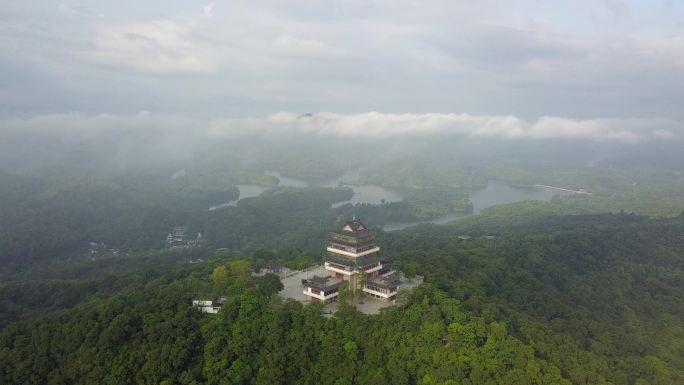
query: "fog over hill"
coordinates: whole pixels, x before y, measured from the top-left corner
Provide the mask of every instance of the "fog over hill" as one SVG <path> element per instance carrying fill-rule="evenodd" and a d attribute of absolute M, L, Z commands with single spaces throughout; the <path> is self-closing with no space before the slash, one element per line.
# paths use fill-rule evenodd
<path fill-rule="evenodd" d="M 554 117 L 543 117 L 533 122 L 528 122 L 512 116 L 473 116 L 465 114 L 386 114 L 374 112 L 359 114 L 318 113 L 302 115 L 282 112 L 262 117 L 238 119 L 204 119 L 146 113 L 122 115 L 55 114 L 29 118 L 3 119 L 0 126 L 2 168 L 7 170 L 46 168 L 87 160 L 123 170 L 145 169 L 149 166 L 190 167 L 194 162 L 219 156 L 227 156 L 247 166 L 258 163 L 278 152 L 300 156 L 303 149 L 312 156 L 344 157 L 350 154 L 361 156 L 371 145 L 374 151 L 363 160 L 345 167 L 359 167 L 362 163 L 397 157 L 450 151 L 463 161 L 478 162 L 481 157 L 489 157 L 491 149 L 520 154 L 519 148 L 535 148 L 535 156 L 541 156 L 543 161 L 559 161 L 570 152 L 568 148 L 583 156 L 573 156 L 577 162 L 590 162 L 614 156 L 624 158 L 627 153 L 646 156 L 649 162 L 655 161 L 671 167 L 676 166 L 670 157 L 679 155 L 673 149 L 684 141 L 684 127 L 676 121 L 664 119 L 612 119 L 578 120 Z M 565 147 L 564 151 L 543 154 L 550 147 Z M 652 155 L 664 150 L 659 160 Z"/>

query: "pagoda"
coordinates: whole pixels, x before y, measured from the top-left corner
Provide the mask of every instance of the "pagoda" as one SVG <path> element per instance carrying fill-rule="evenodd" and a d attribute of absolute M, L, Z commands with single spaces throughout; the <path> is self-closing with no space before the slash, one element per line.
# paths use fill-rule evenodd
<path fill-rule="evenodd" d="M 384 301 L 391 301 L 395 299 L 398 286 L 398 280 L 386 261 L 380 254 L 380 249 L 374 236 L 360 220 L 354 217 L 341 228 L 330 233 L 327 243 L 324 267 L 329 274 L 329 278 L 326 282 L 326 287 L 332 286 L 337 288 L 336 282 L 348 281 L 350 291 L 354 293 L 360 290 L 369 297 Z M 328 290 L 325 300 L 334 298 L 333 293 Z M 303 282 L 304 286 L 313 287 L 315 282 Z M 318 284 L 315 289 L 322 291 L 322 285 Z M 320 298 L 312 296 L 305 291 L 304 294 L 312 298 Z"/>

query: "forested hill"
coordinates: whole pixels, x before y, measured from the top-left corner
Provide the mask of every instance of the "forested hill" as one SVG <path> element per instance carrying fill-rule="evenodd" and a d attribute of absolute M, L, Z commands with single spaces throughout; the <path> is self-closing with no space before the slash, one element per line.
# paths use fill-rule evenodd
<path fill-rule="evenodd" d="M 201 232 L 209 237 L 209 244 L 214 248 L 242 249 L 251 246 L 263 247 L 264 242 L 285 238 L 281 233 L 291 231 L 298 240 L 308 241 L 319 247 L 322 231 L 306 239 L 302 237 L 312 227 L 320 230 L 322 220 L 336 218 L 330 208 L 331 204 L 351 198 L 351 190 L 344 188 L 320 188 L 296 189 L 284 187 L 270 190 L 258 197 L 241 200 L 239 206 L 210 211 L 208 207 L 237 199 L 239 192 L 230 179 L 208 187 L 205 183 L 198 187 L 192 179 L 186 178 L 146 181 L 85 179 L 54 182 L 0 173 L 0 195 L 3 203 L 0 208 L 0 275 L 9 269 L 20 270 L 40 262 L 82 257 L 89 242 L 102 242 L 112 247 L 133 254 L 164 249 L 166 236 L 172 227 L 182 225 L 194 234 Z"/>
<path fill-rule="evenodd" d="M 684 379 L 684 237 L 684 216 L 655 220 L 634 215 L 549 216 L 513 216 L 503 220 L 497 211 L 507 212 L 506 207 L 470 221 L 457 222 L 448 226 L 424 226 L 399 235 L 393 234 L 386 239 L 403 269 L 410 272 L 425 271 L 427 280 L 461 301 L 465 308 L 487 318 L 506 320 L 510 331 L 523 340 L 533 344 L 538 354 L 562 368 L 564 375 L 577 384 L 611 383 L 682 383 Z M 652 382 L 636 380 L 652 377 Z"/>
<path fill-rule="evenodd" d="M 69 287 L 90 292 L 59 308 L 37 301 L 34 310 L 6 324 L 0 333 L 0 384 L 117 384 L 124 383 L 147 384 L 522 384 L 684 384 L 684 216 L 659 220 L 631 215 L 512 215 L 507 207 L 447 226 L 425 226 L 380 236 L 384 251 L 407 273 L 425 273 L 427 283 L 404 300 L 404 304 L 376 316 L 363 315 L 346 306 L 330 319 L 323 318 L 319 307 L 283 301 L 274 296 L 279 284 L 275 277 L 254 278 L 249 275 L 250 267 L 268 260 L 288 261 L 287 250 L 260 251 L 250 255 L 208 255 L 203 263 L 177 265 L 178 258 L 138 257 L 120 257 L 116 267 L 103 261 L 87 268 L 77 265 L 50 278 L 27 281 L 20 292 L 7 285 L 0 292 L 3 307 L 34 299 L 31 293 L 50 295 L 44 288 L 57 287 L 70 293 Z M 190 307 L 191 298 L 224 295 L 230 299 L 218 316 L 202 316 Z M 519 213 L 530 211 L 529 204 L 520 204 Z"/>
<path fill-rule="evenodd" d="M 320 315 L 321 305 L 304 306 L 292 301 L 283 303 L 267 298 L 258 283 L 242 288 L 245 292 L 231 297 L 218 316 L 203 318 L 187 305 L 191 297 L 181 291 L 194 283 L 190 279 L 169 284 L 158 281 L 130 289 L 109 300 L 80 307 L 66 315 L 53 319 L 34 319 L 6 327 L 0 337 L 0 381 L 9 384 L 175 384 L 409 384 L 413 383 L 430 384 L 569 384 L 558 368 L 535 356 L 533 348 L 507 333 L 505 323 L 486 321 L 463 312 L 456 301 L 429 287 L 418 290 L 406 307 L 394 309 L 375 317 L 364 316 L 349 308 L 341 309 L 333 319 L 327 320 Z"/>

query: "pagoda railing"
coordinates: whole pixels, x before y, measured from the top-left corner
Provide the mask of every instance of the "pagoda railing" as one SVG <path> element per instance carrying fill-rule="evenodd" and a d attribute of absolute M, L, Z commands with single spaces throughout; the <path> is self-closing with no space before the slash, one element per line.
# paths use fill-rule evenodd
<path fill-rule="evenodd" d="M 351 267 L 340 264 L 334 262 L 326 261 L 326 264 L 338 269 L 347 271 L 351 271 L 352 270 Z"/>

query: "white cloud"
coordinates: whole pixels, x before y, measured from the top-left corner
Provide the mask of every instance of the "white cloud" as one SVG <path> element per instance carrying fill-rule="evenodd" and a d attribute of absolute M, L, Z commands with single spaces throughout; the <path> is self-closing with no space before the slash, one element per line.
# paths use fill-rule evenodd
<path fill-rule="evenodd" d="M 250 120 L 250 127 L 278 130 L 288 129 L 308 134 L 359 137 L 436 136 L 441 135 L 469 137 L 515 139 L 581 139 L 601 141 L 638 142 L 644 140 L 681 137 L 684 132 L 684 124 L 665 119 L 604 119 L 580 120 L 558 117 L 543 117 L 530 123 L 513 116 L 475 116 L 467 114 L 418 113 L 390 114 L 372 112 L 357 114 L 341 114 L 325 112 L 303 117 L 291 113 L 281 112 L 262 119 Z M 241 124 L 238 121 L 224 127 L 228 133 Z"/>
<path fill-rule="evenodd" d="M 96 136 L 104 132 L 110 133 L 119 131 L 131 134 L 147 135 L 151 133 L 169 136 L 191 136 L 198 139 L 227 138 L 237 136 L 291 134 L 354 138 L 423 138 L 447 136 L 452 137 L 504 139 L 514 140 L 523 139 L 541 140 L 552 139 L 581 140 L 634 143 L 655 140 L 684 140 L 684 124 L 667 119 L 604 119 L 580 120 L 558 117 L 545 117 L 529 122 L 513 116 L 477 116 L 466 114 L 420 113 L 391 114 L 375 112 L 352 114 L 342 114 L 326 112 L 303 116 L 288 112 L 281 112 L 261 117 L 237 119 L 215 119 L 205 120 L 181 116 L 154 114 L 144 111 L 133 115 L 90 115 L 77 113 L 36 116 L 28 119 L 12 119 L 0 120 L 0 125 L 6 133 L 62 133 L 70 135 Z"/>

